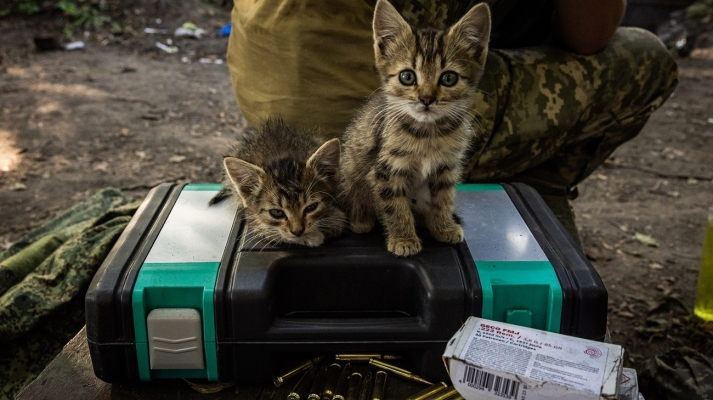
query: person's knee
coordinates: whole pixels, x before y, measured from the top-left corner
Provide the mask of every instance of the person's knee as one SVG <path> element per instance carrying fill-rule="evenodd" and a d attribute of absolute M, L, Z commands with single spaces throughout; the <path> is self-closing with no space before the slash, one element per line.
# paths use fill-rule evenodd
<path fill-rule="evenodd" d="M 678 66 L 672 55 L 657 36 L 650 32 L 639 28 L 622 28 L 618 29 L 611 43 L 610 50 L 615 58 L 616 68 L 613 72 L 622 76 L 627 76 L 635 80 L 640 88 L 649 88 L 652 95 L 667 97 L 674 89 L 678 81 Z"/>

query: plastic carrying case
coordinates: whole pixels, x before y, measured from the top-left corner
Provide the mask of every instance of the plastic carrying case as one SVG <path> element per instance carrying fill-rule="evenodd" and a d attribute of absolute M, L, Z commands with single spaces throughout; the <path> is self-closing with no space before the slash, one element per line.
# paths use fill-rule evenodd
<path fill-rule="evenodd" d="M 95 375 L 109 383 L 148 381 L 157 378 L 196 378 L 261 383 L 295 363 L 319 354 L 377 352 L 401 355 L 419 375 L 431 380 L 448 378 L 440 357 L 448 341 L 470 315 L 601 341 L 606 333 L 607 293 L 601 279 L 536 191 L 523 184 L 470 184 L 458 186 L 456 210 L 466 233 L 466 242 L 454 246 L 436 242 L 424 231 L 418 231 L 425 245 L 417 256 L 401 259 L 387 252 L 384 237 L 378 230 L 359 235 L 348 232 L 318 248 L 268 244 L 253 237 L 235 206 L 226 201 L 209 207 L 207 202 L 221 187 L 214 184 L 160 185 L 151 191 L 96 274 L 86 296 L 87 337 Z"/>

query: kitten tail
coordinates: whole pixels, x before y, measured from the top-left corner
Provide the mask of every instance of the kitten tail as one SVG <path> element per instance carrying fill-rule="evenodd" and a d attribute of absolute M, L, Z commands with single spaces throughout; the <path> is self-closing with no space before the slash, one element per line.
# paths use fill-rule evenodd
<path fill-rule="evenodd" d="M 209 200 L 209 206 L 219 203 L 224 200 L 226 199 L 230 196 L 230 192 L 224 185 L 220 190 L 214 197 Z"/>

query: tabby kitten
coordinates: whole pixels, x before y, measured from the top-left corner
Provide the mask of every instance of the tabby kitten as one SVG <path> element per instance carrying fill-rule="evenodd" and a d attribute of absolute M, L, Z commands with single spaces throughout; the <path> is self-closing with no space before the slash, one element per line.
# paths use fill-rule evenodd
<path fill-rule="evenodd" d="M 276 243 L 292 243 L 313 247 L 321 245 L 326 238 L 340 235 L 346 223 L 345 213 L 337 207 L 335 199 L 339 173 L 340 153 L 339 139 L 333 139 L 321 144 L 316 133 L 301 130 L 287 125 L 280 119 L 266 121 L 260 130 L 250 130 L 223 160 L 225 177 L 223 189 L 211 201 L 211 205 L 227 197 L 234 199 L 242 209 L 252 232 L 264 239 Z"/>
<path fill-rule="evenodd" d="M 358 233 L 370 231 L 378 218 L 386 230 L 388 250 L 398 256 L 411 256 L 421 251 L 421 242 L 416 234 L 414 214 L 424 223 L 436 240 L 456 244 L 464 239 L 463 229 L 454 219 L 455 186 L 459 180 L 466 151 L 474 134 L 470 121 L 470 109 L 474 101 L 477 82 L 482 74 L 490 32 L 490 12 L 487 4 L 477 4 L 453 26 L 443 31 L 431 29 L 412 29 L 387 0 L 379 0 L 376 5 L 373 23 L 374 46 L 376 65 L 382 84 L 357 114 L 345 133 L 339 193 L 339 201 L 349 215 L 351 230 Z"/>

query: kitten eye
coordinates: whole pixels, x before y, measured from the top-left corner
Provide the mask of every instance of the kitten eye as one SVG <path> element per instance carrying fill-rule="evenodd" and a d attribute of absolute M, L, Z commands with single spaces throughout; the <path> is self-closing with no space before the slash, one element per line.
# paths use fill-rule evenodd
<path fill-rule="evenodd" d="M 286 217 L 284 211 L 279 209 L 270 209 L 269 212 L 270 216 L 276 219 L 283 219 Z"/>
<path fill-rule="evenodd" d="M 458 81 L 458 76 L 455 72 L 449 71 L 442 73 L 439 79 L 439 84 L 443 86 L 450 87 L 455 85 Z"/>
<path fill-rule="evenodd" d="M 316 210 L 318 206 L 318 204 L 319 203 L 316 202 L 312 203 L 303 209 L 303 213 L 306 214 L 310 213 Z"/>
<path fill-rule="evenodd" d="M 414 72 L 411 70 L 404 70 L 399 73 L 399 79 L 400 83 L 406 86 L 410 86 L 416 83 L 416 76 Z"/>

